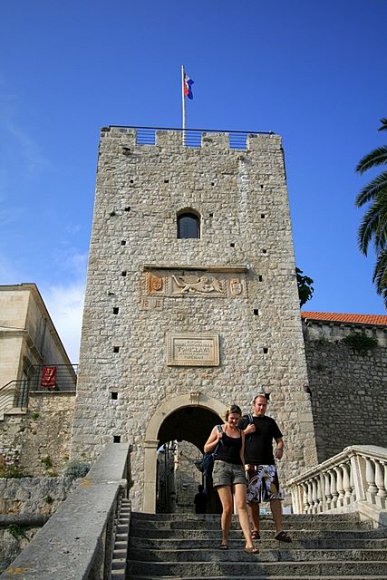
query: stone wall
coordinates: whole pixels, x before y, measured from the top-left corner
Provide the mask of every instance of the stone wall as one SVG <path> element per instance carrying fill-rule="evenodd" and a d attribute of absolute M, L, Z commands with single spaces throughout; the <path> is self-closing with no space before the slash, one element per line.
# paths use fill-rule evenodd
<path fill-rule="evenodd" d="M 166 421 L 175 413 L 175 433 L 168 434 L 169 438 L 187 440 L 199 447 L 207 437 L 211 426 L 201 422 L 200 410 L 211 410 L 214 425 L 228 405 L 236 401 L 248 413 L 252 399 L 263 384 L 271 393 L 270 413 L 281 423 L 287 442 L 286 460 L 283 464 L 284 477 L 291 477 L 316 461 L 310 401 L 303 389 L 307 376 L 296 280 L 292 237 L 281 138 L 276 135 L 249 135 L 246 150 L 230 149 L 226 133 L 203 133 L 201 148 L 182 147 L 182 134 L 177 131 L 157 131 L 155 145 L 137 145 L 135 129 L 113 127 L 101 130 L 95 204 L 89 259 L 81 347 L 77 400 L 72 441 L 72 455 L 87 454 L 98 455 L 103 445 L 113 441 L 130 441 L 133 445 L 133 507 L 139 510 L 144 497 L 155 493 L 157 441 Z M 177 239 L 177 215 L 187 209 L 200 216 L 200 239 Z M 181 414 L 186 407 L 196 407 L 198 418 L 189 433 Z M 144 509 L 155 509 L 152 499 Z M 178 361 L 179 353 L 190 362 Z M 196 342 L 194 347 L 186 345 L 192 340 Z M 170 346 L 176 338 L 178 347 Z"/>
<path fill-rule="evenodd" d="M 22 413 L 6 415 L 1 425 L 0 462 L 0 470 L 13 465 L 21 473 L 32 476 L 39 476 L 44 474 L 53 475 L 58 474 L 65 463 L 69 460 L 71 427 L 73 417 L 75 398 L 75 393 L 61 392 L 63 393 L 30 393 L 29 408 L 26 414 Z"/>
<path fill-rule="evenodd" d="M 380 346 L 361 353 L 355 351 L 341 341 L 344 335 L 344 329 L 341 333 L 337 327 L 335 334 L 336 340 L 339 334 L 342 338 L 333 342 L 326 338 L 328 332 L 317 333 L 316 325 L 312 334 L 306 328 L 305 341 L 309 380 L 318 458 L 320 463 L 351 445 L 372 445 L 387 447 L 387 431 L 386 427 L 387 407 L 387 374 L 387 347 Z M 348 324 L 346 334 L 354 330 Z"/>
<path fill-rule="evenodd" d="M 76 483 L 68 478 L 58 477 L 29 477 L 27 478 L 0 478 L 0 572 L 6 568 L 23 549 L 27 547 L 29 543 L 40 528 L 34 526 L 33 522 L 38 515 L 49 517 L 66 498 L 71 489 Z M 17 516 L 21 516 L 24 524 L 19 524 Z M 31 518 L 31 524 L 27 523 Z M 2 517 L 6 513 L 6 518 Z"/>

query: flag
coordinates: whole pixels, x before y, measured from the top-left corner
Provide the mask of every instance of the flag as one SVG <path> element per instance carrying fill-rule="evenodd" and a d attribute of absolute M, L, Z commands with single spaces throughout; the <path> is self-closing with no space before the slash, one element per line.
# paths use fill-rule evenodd
<path fill-rule="evenodd" d="M 40 385 L 43 387 L 52 388 L 56 386 L 56 378 L 57 370 L 55 366 L 44 366 L 42 372 Z"/>
<path fill-rule="evenodd" d="M 184 71 L 184 82 L 183 80 L 184 86 L 184 96 L 190 99 L 191 100 L 193 99 L 192 86 L 192 85 L 194 82 Z"/>

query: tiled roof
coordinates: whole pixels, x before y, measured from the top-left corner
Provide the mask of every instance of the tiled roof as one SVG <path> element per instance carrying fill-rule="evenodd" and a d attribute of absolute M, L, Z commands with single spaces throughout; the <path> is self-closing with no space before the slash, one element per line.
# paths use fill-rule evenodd
<path fill-rule="evenodd" d="M 301 312 L 301 318 L 318 321 L 343 323 L 356 324 L 360 324 L 376 326 L 387 326 L 387 315 L 377 315 L 355 314 L 335 313 L 313 312 Z"/>

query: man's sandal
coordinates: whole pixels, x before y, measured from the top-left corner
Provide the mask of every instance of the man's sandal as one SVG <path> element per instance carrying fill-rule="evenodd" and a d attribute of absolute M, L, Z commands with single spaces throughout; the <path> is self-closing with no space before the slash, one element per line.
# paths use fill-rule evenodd
<path fill-rule="evenodd" d="M 258 548 L 254 547 L 245 547 L 244 552 L 250 554 L 255 554 L 259 553 L 259 552 Z"/>
<path fill-rule="evenodd" d="M 280 542 L 289 543 L 293 542 L 292 541 L 291 537 L 284 531 L 282 531 L 275 535 L 275 539 Z"/>
<path fill-rule="evenodd" d="M 260 540 L 260 532 L 257 530 L 252 530 L 251 532 L 251 536 L 253 540 Z"/>

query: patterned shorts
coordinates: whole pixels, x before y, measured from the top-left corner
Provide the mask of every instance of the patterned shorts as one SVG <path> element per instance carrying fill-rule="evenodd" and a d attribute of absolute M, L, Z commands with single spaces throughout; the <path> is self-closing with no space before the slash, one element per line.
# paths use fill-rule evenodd
<path fill-rule="evenodd" d="M 280 488 L 278 478 L 277 470 L 275 465 L 246 465 L 246 471 L 248 479 L 247 498 L 247 503 L 257 503 L 266 502 L 275 499 L 283 500 L 283 494 Z"/>

